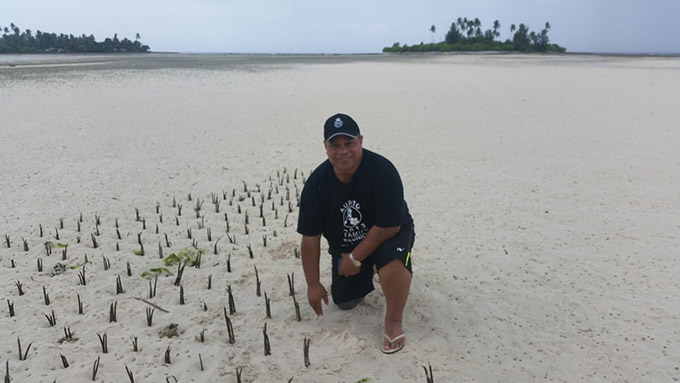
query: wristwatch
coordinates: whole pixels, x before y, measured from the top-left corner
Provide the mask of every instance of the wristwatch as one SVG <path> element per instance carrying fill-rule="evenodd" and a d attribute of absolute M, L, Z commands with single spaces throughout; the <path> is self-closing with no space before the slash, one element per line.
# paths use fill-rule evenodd
<path fill-rule="evenodd" d="M 353 254 L 351 252 L 349 255 L 349 258 L 355 267 L 361 267 L 362 263 L 354 258 Z"/>

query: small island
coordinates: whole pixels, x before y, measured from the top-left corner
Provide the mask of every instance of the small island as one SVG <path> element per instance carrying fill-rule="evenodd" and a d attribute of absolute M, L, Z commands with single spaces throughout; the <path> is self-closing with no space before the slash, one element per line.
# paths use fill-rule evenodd
<path fill-rule="evenodd" d="M 434 24 L 428 29 L 432 34 L 432 43 L 426 44 L 422 42 L 418 45 L 401 45 L 397 41 L 390 47 L 384 47 L 383 52 L 401 53 L 408 52 L 451 52 L 455 51 L 466 52 L 494 51 L 521 52 L 543 52 L 562 53 L 566 52 L 566 48 L 550 42 L 548 34 L 551 27 L 548 21 L 539 33 L 531 31 L 525 24 L 519 24 L 518 28 L 514 23 L 509 27 L 512 38 L 505 41 L 496 40 L 500 35 L 500 24 L 498 20 L 494 21 L 493 28 L 483 31 L 481 21 L 477 19 L 458 18 L 451 26 L 445 37 L 444 41 L 434 43 L 436 28 Z"/>
<path fill-rule="evenodd" d="M 23 32 L 12 22 L 9 27 L 0 27 L 0 53 L 116 53 L 149 52 L 150 47 L 142 43 L 139 33 L 137 33 L 134 42 L 124 37 L 121 41 L 116 34 L 111 38 L 107 38 L 100 42 L 96 41 L 93 35 L 85 35 L 79 36 L 42 32 L 38 30 L 34 34 L 29 28 Z"/>

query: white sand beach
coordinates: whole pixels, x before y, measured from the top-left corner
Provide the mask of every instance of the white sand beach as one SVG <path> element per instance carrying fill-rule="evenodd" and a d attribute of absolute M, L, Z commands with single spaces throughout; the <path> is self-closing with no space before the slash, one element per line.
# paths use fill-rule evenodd
<path fill-rule="evenodd" d="M 92 382 L 93 364 L 99 359 L 96 382 L 129 382 L 126 365 L 136 382 L 237 382 L 237 369 L 243 382 L 428 382 L 424 367 L 431 366 L 435 382 L 680 382 L 680 58 L 559 55 L 265 56 L 153 55 L 139 56 L 3 56 L 0 61 L 0 368 L 11 382 Z M 384 300 L 380 287 L 349 313 L 329 305 L 318 319 L 307 303 L 304 276 L 298 257 L 297 198 L 306 176 L 325 158 L 321 125 L 337 111 L 352 115 L 363 131 L 364 147 L 383 154 L 399 168 L 417 236 L 413 252 L 414 278 L 404 318 L 407 347 L 392 356 L 381 353 Z M 181 305 L 176 265 L 164 266 L 170 255 L 191 248 L 204 250 L 199 268 L 187 266 L 180 281 L 186 303 Z M 142 273 L 166 266 L 170 275 L 159 275 L 154 298 Z M 301 318 L 298 322 L 287 279 L 292 275 Z M 329 257 L 322 255 L 322 280 L 330 288 Z M 177 336 L 161 337 L 161 329 L 177 323 Z M 309 366 L 304 366 L 303 341 L 310 338 Z M 271 355 L 264 356 L 264 324 L 271 344 Z M 230 344 L 224 310 L 233 325 L 234 342 Z M 229 315 L 229 285 L 237 312 Z M 264 292 L 270 300 L 271 318 L 267 318 Z M 104 353 L 100 338 L 107 334 L 108 353 Z M 147 324 L 147 309 L 154 309 L 152 325 Z M 263 296 L 257 296 L 256 267 Z M 54 274 L 57 263 L 66 269 Z"/>

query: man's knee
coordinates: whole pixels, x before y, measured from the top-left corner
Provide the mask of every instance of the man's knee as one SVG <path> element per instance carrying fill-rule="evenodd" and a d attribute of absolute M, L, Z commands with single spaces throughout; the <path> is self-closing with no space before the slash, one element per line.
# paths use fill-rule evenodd
<path fill-rule="evenodd" d="M 395 259 L 384 266 L 378 270 L 378 274 L 382 283 L 383 280 L 402 279 L 406 279 L 410 281 L 412 276 L 411 271 L 399 260 Z"/>
<path fill-rule="evenodd" d="M 339 309 L 344 310 L 348 310 L 352 309 L 358 305 L 358 304 L 364 300 L 364 296 L 359 298 L 348 301 L 339 303 L 336 303 L 336 305 Z"/>

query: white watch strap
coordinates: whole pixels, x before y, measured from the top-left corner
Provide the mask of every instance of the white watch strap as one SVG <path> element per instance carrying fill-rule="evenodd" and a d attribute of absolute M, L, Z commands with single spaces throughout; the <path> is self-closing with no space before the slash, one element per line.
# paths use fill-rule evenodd
<path fill-rule="evenodd" d="M 350 259 L 354 265 L 358 267 L 361 266 L 362 263 L 354 258 L 353 254 L 351 253 L 350 252 L 349 257 Z"/>

